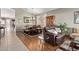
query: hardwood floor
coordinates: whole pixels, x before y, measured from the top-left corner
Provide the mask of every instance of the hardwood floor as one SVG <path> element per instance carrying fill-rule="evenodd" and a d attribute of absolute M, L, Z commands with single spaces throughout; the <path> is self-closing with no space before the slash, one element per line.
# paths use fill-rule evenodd
<path fill-rule="evenodd" d="M 49 44 L 44 42 L 36 36 L 32 37 L 30 37 L 27 35 L 22 34 L 24 33 L 18 32 L 16 34 L 24 44 L 29 50 L 30 51 L 54 51 L 59 47 L 57 46 L 53 46 Z"/>

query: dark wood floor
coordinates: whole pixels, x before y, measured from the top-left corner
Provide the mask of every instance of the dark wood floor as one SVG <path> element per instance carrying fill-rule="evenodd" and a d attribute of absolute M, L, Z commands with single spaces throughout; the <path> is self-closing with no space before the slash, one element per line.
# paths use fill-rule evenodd
<path fill-rule="evenodd" d="M 24 44 L 29 50 L 30 51 L 54 51 L 59 47 L 57 46 L 53 46 L 47 43 L 43 42 L 41 42 L 43 41 L 36 36 L 32 37 L 31 37 L 27 35 L 25 35 L 21 32 L 17 32 L 16 34 Z"/>

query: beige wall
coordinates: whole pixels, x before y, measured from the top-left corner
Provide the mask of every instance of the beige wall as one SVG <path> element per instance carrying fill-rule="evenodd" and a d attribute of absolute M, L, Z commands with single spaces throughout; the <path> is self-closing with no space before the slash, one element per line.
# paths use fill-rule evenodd
<path fill-rule="evenodd" d="M 79 8 L 62 8 L 52 11 L 48 12 L 47 15 L 55 15 L 56 19 L 55 20 L 55 24 L 64 23 L 64 22 L 67 23 L 68 27 L 79 27 L 79 25 L 78 24 L 74 24 L 74 11 L 79 11 Z"/>
<path fill-rule="evenodd" d="M 59 25 L 57 24 L 61 23 L 65 23 L 63 22 L 67 23 L 68 27 L 72 27 L 76 28 L 79 27 L 79 24 L 74 24 L 74 11 L 79 11 L 79 8 L 58 8 L 60 9 L 53 10 L 48 12 L 44 14 L 39 15 L 40 19 L 39 17 L 38 22 L 39 20 L 38 24 L 42 24 L 40 25 L 45 24 L 47 23 L 45 21 L 44 23 L 45 17 L 42 16 L 47 15 L 45 16 L 49 15 L 47 16 L 54 15 L 55 17 L 55 24 Z M 43 20 L 43 18 L 44 18 L 44 19 Z"/>
<path fill-rule="evenodd" d="M 20 8 L 21 9 L 14 9 L 17 11 L 15 12 L 16 16 L 15 14 L 16 20 L 16 28 L 20 29 L 24 29 L 26 25 L 29 25 L 26 23 L 24 23 L 24 17 L 29 17 L 33 16 L 29 13 L 25 11 Z"/>
<path fill-rule="evenodd" d="M 60 9 L 53 10 L 43 14 L 37 16 L 37 25 L 41 25 L 42 27 L 46 26 L 46 16 L 54 15 L 56 17 L 55 20 L 55 24 L 59 25 L 57 24 L 61 23 L 65 23 L 63 22 L 67 23 L 68 27 L 75 27 L 75 28 L 79 27 L 79 24 L 74 24 L 74 11 L 79 11 L 79 8 L 58 8 Z M 16 20 L 17 18 L 16 23 L 17 26 L 22 28 L 22 27 L 26 25 L 26 23 L 24 23 L 23 17 L 26 16 L 33 16 L 31 14 L 26 12 L 22 10 L 16 10 Z"/>
<path fill-rule="evenodd" d="M 45 27 L 46 25 L 46 18 L 47 14 L 41 14 L 43 15 L 38 15 L 37 18 L 37 25 L 41 25 L 41 27 Z"/>

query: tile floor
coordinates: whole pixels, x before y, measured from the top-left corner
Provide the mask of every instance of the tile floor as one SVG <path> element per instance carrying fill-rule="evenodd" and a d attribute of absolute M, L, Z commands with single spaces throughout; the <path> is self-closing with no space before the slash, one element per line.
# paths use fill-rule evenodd
<path fill-rule="evenodd" d="M 0 39 L 0 51 L 27 51 L 28 49 L 26 47 L 19 39 L 16 35 L 16 31 L 12 30 L 5 30 L 5 36 Z"/>

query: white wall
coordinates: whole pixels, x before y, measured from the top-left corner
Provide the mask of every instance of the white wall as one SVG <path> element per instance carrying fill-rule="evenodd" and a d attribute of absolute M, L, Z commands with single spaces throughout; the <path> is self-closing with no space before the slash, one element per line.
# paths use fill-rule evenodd
<path fill-rule="evenodd" d="M 62 8 L 52 11 L 48 12 L 47 15 L 55 15 L 55 24 L 64 23 L 64 22 L 67 23 L 68 27 L 79 27 L 79 25 L 78 24 L 74 24 L 74 11 L 79 11 L 79 9 L 77 8 Z"/>
<path fill-rule="evenodd" d="M 0 18 L 1 16 L 1 7 L 0 9 Z M 0 19 L 0 26 L 1 24 L 1 17 Z"/>
<path fill-rule="evenodd" d="M 0 18 L 1 16 L 1 7 L 0 9 Z"/>
<path fill-rule="evenodd" d="M 1 17 L 6 17 L 11 18 L 15 18 L 15 10 L 10 8 L 1 8 Z"/>
<path fill-rule="evenodd" d="M 10 8 L 0 8 L 0 17 L 2 17 L 15 19 L 15 10 Z M 1 25 L 5 25 L 5 21 L 0 18 L 0 23 Z M 10 19 L 10 20 L 11 20 L 12 19 Z"/>

